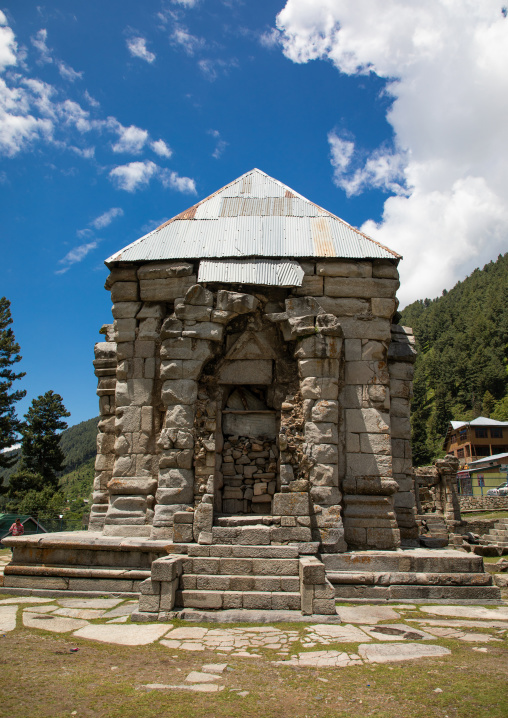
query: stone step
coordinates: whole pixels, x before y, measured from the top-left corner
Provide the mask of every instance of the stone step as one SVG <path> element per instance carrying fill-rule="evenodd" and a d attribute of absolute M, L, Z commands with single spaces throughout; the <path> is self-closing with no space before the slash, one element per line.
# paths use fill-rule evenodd
<path fill-rule="evenodd" d="M 279 546 L 257 545 L 227 545 L 217 544 L 209 545 L 189 544 L 187 547 L 187 555 L 190 557 L 205 557 L 236 558 L 294 559 L 298 559 L 299 554 L 298 546 Z"/>
<path fill-rule="evenodd" d="M 500 539 L 504 539 L 504 538 L 508 539 L 508 531 L 503 531 L 492 529 L 486 535 L 487 538 Z"/>
<path fill-rule="evenodd" d="M 293 559 L 262 558 L 210 557 L 189 557 L 183 558 L 183 574 L 216 575 L 265 576 L 299 576 L 299 562 L 297 558 Z"/>
<path fill-rule="evenodd" d="M 40 576 L 47 577 L 60 576 L 72 578 L 101 579 L 127 579 L 131 580 L 142 581 L 151 576 L 151 570 L 129 569 L 120 569 L 113 567 L 100 567 L 78 568 L 72 567 L 68 565 L 58 566 L 36 565 L 27 566 L 21 565 L 7 565 L 4 569 L 4 577 L 9 575 L 24 576 Z"/>
<path fill-rule="evenodd" d="M 276 576 L 232 575 L 223 574 L 221 575 L 214 575 L 192 574 L 185 573 L 181 576 L 180 583 L 180 587 L 185 590 L 199 590 L 244 592 L 245 591 L 254 592 L 258 591 L 267 592 L 300 592 L 300 580 L 298 576 L 288 576 L 280 575 Z"/>
<path fill-rule="evenodd" d="M 269 545 L 273 542 L 310 542 L 312 539 L 312 532 L 309 526 L 298 525 L 298 518 L 292 517 L 282 517 L 295 523 L 289 526 L 274 525 L 268 526 L 260 524 L 241 526 L 214 526 L 212 529 L 212 544 L 233 545 Z M 299 520 L 308 520 L 307 516 Z"/>
<path fill-rule="evenodd" d="M 443 586 L 397 585 L 383 587 L 379 586 L 353 585 L 337 585 L 336 590 L 336 600 L 361 600 L 366 599 L 371 600 L 375 599 L 386 600 L 446 600 L 457 601 L 461 600 L 480 601 L 501 601 L 501 593 L 499 587 L 495 586 Z"/>
<path fill-rule="evenodd" d="M 430 573 L 483 573 L 483 558 L 470 553 L 463 553 L 455 550 L 439 549 L 415 549 L 404 551 L 366 551 L 337 554 L 323 554 L 322 559 L 327 572 L 343 571 L 360 573 L 367 572 L 376 572 L 389 573 L 393 572 Z"/>
<path fill-rule="evenodd" d="M 230 609 L 237 608 L 267 610 L 301 610 L 301 597 L 299 592 L 276 592 L 250 591 L 176 590 L 175 607 L 199 608 L 210 610 Z"/>
<path fill-rule="evenodd" d="M 45 591 L 69 592 L 73 593 L 78 592 L 91 593 L 103 595 L 113 593 L 128 597 L 139 594 L 142 580 L 129 578 L 111 578 L 93 576 L 88 578 L 65 575 L 46 576 L 42 575 L 12 575 L 4 577 L 4 586 L 9 588 L 22 589 L 31 589 L 35 595 L 45 595 Z"/>
<path fill-rule="evenodd" d="M 334 586 L 351 585 L 368 585 L 379 586 L 410 585 L 433 586 L 485 586 L 492 585 L 492 576 L 488 573 L 401 573 L 395 572 L 391 573 L 379 572 L 328 572 L 327 577 Z"/>
<path fill-rule="evenodd" d="M 214 525 L 221 527 L 238 527 L 258 525 L 261 526 L 273 525 L 273 516 L 220 516 L 220 515 L 214 518 Z"/>

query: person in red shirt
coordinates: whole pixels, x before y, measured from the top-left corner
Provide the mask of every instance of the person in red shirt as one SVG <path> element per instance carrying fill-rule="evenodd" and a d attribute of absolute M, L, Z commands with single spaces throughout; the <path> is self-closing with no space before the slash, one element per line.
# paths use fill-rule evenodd
<path fill-rule="evenodd" d="M 16 518 L 15 522 L 10 526 L 9 533 L 13 536 L 19 536 L 24 534 L 24 527 L 22 523 L 20 518 Z M 11 545 L 11 554 L 13 554 L 13 548 Z"/>

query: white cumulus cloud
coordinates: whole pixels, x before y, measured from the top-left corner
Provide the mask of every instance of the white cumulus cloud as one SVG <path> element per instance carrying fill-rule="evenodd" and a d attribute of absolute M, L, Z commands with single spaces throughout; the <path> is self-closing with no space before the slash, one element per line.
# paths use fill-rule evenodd
<path fill-rule="evenodd" d="M 126 39 L 127 47 L 130 53 L 133 57 L 137 57 L 144 60 L 149 63 L 153 63 L 156 58 L 156 55 L 148 50 L 146 46 L 146 39 L 142 37 L 134 37 Z"/>
<path fill-rule="evenodd" d="M 105 212 L 89 223 L 96 229 L 101 229 L 106 227 L 110 225 L 115 218 L 123 216 L 124 213 L 122 209 L 118 207 L 114 207 L 109 210 Z"/>
<path fill-rule="evenodd" d="M 166 170 L 161 173 L 161 180 L 164 187 L 168 187 L 175 190 L 183 193 L 196 194 L 195 180 L 187 177 L 179 176 L 177 172 Z"/>
<path fill-rule="evenodd" d="M 143 148 L 148 138 L 148 133 L 147 131 L 132 125 L 128 127 L 124 127 L 118 123 L 118 128 L 119 140 L 111 147 L 115 153 L 128 152 L 135 154 L 139 154 Z"/>
<path fill-rule="evenodd" d="M 170 158 L 173 154 L 171 149 L 162 139 L 158 139 L 160 140 L 154 141 L 150 144 L 151 149 L 158 155 L 162 157 Z"/>
<path fill-rule="evenodd" d="M 8 26 L 7 19 L 4 13 L 0 9 L 0 72 L 8 66 L 17 64 L 17 44 L 15 40 L 15 36 L 11 28 Z"/>
<path fill-rule="evenodd" d="M 392 143 L 368 154 L 355 144 L 352 136 L 344 137 L 332 131 L 329 136 L 334 182 L 351 196 L 373 187 L 394 195 L 386 199 L 381 222 L 366 221 L 361 230 L 405 256 L 400 266 L 402 285 L 399 293 L 402 304 L 426 296 L 436 296 L 472 271 L 506 250 L 508 231 L 508 133 L 505 128 L 508 111 L 508 19 L 498 0 L 428 0 L 424 3 L 409 3 L 405 0 L 288 0 L 276 19 L 284 54 L 296 64 L 321 59 L 332 62 L 340 73 L 357 76 L 373 73 L 386 81 L 386 91 L 392 101 L 385 116 L 393 131 Z"/>
<path fill-rule="evenodd" d="M 109 175 L 114 183 L 118 188 L 129 192 L 133 192 L 140 187 L 148 184 L 153 175 L 158 172 L 158 166 L 154 163 L 150 161 L 139 161 L 129 163 L 125 165 L 119 166 L 110 171 Z"/>

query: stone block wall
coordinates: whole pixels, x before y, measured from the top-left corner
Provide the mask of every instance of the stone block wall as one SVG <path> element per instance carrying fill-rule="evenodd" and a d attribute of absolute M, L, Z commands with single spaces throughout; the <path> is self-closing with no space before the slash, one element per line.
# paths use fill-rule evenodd
<path fill-rule="evenodd" d="M 284 494 L 308 496 L 301 518 L 325 551 L 399 547 L 401 538 L 411 538 L 415 528 L 410 475 L 409 404 L 414 353 L 411 330 L 390 325 L 396 308 L 397 268 L 391 260 L 356 261 L 332 259 L 300 262 L 305 272 L 302 287 L 285 289 L 259 286 L 197 285 L 197 262 L 174 261 L 114 267 L 106 285 L 112 294 L 114 323 L 107 342 L 97 345 L 96 356 L 101 412 L 96 483 L 90 528 L 112 535 L 172 536 L 175 515 L 194 510 L 193 540 L 211 532 L 213 514 L 223 510 L 222 501 L 241 501 L 243 510 L 271 501 L 274 516 Z M 279 429 L 275 443 L 239 434 L 233 441 L 222 433 L 223 409 L 233 386 L 260 386 Z M 239 486 L 227 479 L 240 451 L 243 465 L 262 474 L 252 485 L 243 468 Z M 259 456 L 249 457 L 255 442 L 262 446 Z"/>
<path fill-rule="evenodd" d="M 221 471 L 223 475 L 222 512 L 226 514 L 271 514 L 271 505 L 273 496 L 277 489 L 277 462 L 278 450 L 274 442 L 268 441 L 257 442 L 248 437 L 227 436 L 223 447 Z"/>
<path fill-rule="evenodd" d="M 390 401 L 391 447 L 393 470 L 393 476 L 399 486 L 394 496 L 394 507 L 402 541 L 406 543 L 417 542 L 419 530 L 416 521 L 416 512 L 412 466 L 410 413 L 410 402 L 412 395 L 412 383 L 416 356 L 415 339 L 411 329 L 403 326 L 391 326 L 391 341 L 388 352 L 388 367 L 390 378 Z"/>
<path fill-rule="evenodd" d="M 416 508 L 420 517 L 434 514 L 441 516 L 448 530 L 452 533 L 461 525 L 460 505 L 456 487 L 456 476 L 459 466 L 458 458 L 448 454 L 445 458 L 436 460 L 432 466 L 414 468 Z"/>
<path fill-rule="evenodd" d="M 459 496 L 458 500 L 461 511 L 469 510 L 472 511 L 476 510 L 480 511 L 482 510 L 487 511 L 493 509 L 508 509 L 508 496 L 502 497 L 487 497 Z"/>

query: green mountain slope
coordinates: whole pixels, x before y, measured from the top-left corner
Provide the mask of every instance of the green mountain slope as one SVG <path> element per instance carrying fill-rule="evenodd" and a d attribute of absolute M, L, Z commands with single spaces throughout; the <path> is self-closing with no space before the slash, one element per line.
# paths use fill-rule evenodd
<path fill-rule="evenodd" d="M 100 417 L 95 417 L 62 431 L 60 444 L 65 456 L 65 468 L 59 477 L 59 488 L 64 497 L 67 506 L 64 513 L 65 519 L 63 523 L 55 518 L 53 523 L 45 517 L 45 527 L 51 530 L 82 528 L 82 517 L 89 512 L 90 508 L 94 474 L 94 465 L 96 450 L 97 424 Z M 7 485 L 10 477 L 18 467 L 14 466 L 0 473 L 0 481 Z M 6 498 L 0 497 L 0 510 Z"/>
<path fill-rule="evenodd" d="M 449 420 L 469 420 L 481 414 L 499 420 L 508 420 L 508 253 L 475 272 L 437 299 L 418 300 L 404 309 L 401 314 L 400 324 L 413 327 L 419 352 L 415 367 L 414 395 L 412 405 L 413 456 L 415 465 L 422 465 L 442 455 L 441 446 Z"/>

